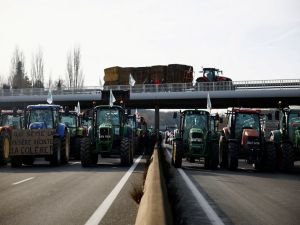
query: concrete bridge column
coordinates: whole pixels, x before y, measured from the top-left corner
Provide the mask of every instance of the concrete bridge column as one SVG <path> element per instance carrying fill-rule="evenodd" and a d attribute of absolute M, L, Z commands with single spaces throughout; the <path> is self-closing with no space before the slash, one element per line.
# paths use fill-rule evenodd
<path fill-rule="evenodd" d="M 157 106 L 155 106 L 155 131 L 158 139 L 159 129 L 159 107 Z"/>

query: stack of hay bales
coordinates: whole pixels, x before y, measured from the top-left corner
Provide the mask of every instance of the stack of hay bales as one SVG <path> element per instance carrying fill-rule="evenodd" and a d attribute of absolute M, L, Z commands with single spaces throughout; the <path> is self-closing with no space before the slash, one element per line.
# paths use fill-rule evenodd
<path fill-rule="evenodd" d="M 177 64 L 170 64 L 166 66 L 164 65 L 159 65 L 148 67 L 121 67 L 117 66 L 104 69 L 105 76 L 104 77 L 105 85 L 129 85 L 129 75 L 131 74 L 135 80 L 137 84 L 143 84 L 160 83 L 163 81 L 167 83 L 191 83 L 193 80 L 193 68 L 192 66 Z"/>

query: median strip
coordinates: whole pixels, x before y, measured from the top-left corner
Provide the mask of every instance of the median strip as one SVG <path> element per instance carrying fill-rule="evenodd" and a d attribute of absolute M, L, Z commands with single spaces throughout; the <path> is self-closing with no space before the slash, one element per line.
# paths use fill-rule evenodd
<path fill-rule="evenodd" d="M 35 178 L 36 177 L 32 177 L 25 179 L 14 183 L 11 185 L 16 185 L 26 182 Z"/>

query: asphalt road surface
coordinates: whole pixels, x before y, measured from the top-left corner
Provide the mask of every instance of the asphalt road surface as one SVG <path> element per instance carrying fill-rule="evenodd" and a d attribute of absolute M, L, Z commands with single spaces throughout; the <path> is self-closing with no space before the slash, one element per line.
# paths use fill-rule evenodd
<path fill-rule="evenodd" d="M 199 161 L 192 163 L 183 160 L 183 169 L 173 169 L 173 178 L 171 182 L 177 189 L 177 201 L 179 202 L 176 210 L 180 216 L 177 216 L 177 224 L 217 224 L 254 225 L 295 225 L 299 224 L 300 218 L 300 163 L 296 162 L 296 167 L 293 173 L 287 174 L 277 172 L 273 173 L 260 172 L 256 171 L 242 160 L 239 161 L 239 167 L 238 171 L 231 171 L 218 169 L 214 171 L 204 169 L 203 162 Z M 197 191 L 193 191 L 192 185 Z M 185 179 L 189 179 L 188 183 Z"/>
<path fill-rule="evenodd" d="M 0 225 L 35 225 L 45 225 L 49 224 L 79 225 L 86 224 L 98 207 L 102 205 L 104 201 L 111 193 L 125 174 L 126 174 L 130 167 L 120 167 L 120 158 L 106 158 L 100 160 L 97 166 L 92 168 L 82 168 L 79 161 L 71 161 L 68 165 L 57 167 L 51 167 L 42 161 L 38 162 L 33 166 L 14 169 L 9 166 L 0 168 Z M 110 205 L 106 203 L 103 205 L 108 209 L 99 224 L 104 225 L 112 224 L 125 225 L 134 224 L 138 208 L 138 206 L 132 198 L 130 194 L 135 186 L 142 185 L 143 179 L 145 159 L 142 159 L 135 169 Z"/>

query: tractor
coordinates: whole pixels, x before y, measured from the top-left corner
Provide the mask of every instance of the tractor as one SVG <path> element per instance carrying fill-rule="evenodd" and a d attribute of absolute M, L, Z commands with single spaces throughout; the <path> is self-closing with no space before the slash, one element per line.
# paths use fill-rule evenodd
<path fill-rule="evenodd" d="M 182 158 L 186 157 L 188 161 L 193 162 L 197 159 L 204 158 L 204 164 L 205 168 L 213 169 L 217 169 L 219 161 L 218 154 L 218 136 L 216 130 L 216 126 L 212 126 L 211 120 L 220 119 L 217 117 L 211 117 L 208 111 L 202 110 L 184 110 L 186 111 L 180 112 L 179 127 L 178 131 L 173 143 L 172 154 L 172 163 L 176 169 L 182 167 Z M 174 113 L 173 118 L 177 118 L 177 113 Z"/>
<path fill-rule="evenodd" d="M 247 163 L 254 165 L 256 169 L 261 170 L 269 170 L 271 171 L 275 169 L 276 159 L 276 154 L 275 145 L 271 142 L 265 139 L 264 135 L 261 128 L 260 119 L 260 113 L 258 110 L 242 108 L 235 108 L 228 110 L 227 114 L 229 117 L 227 126 L 223 128 L 220 136 L 219 147 L 219 152 L 220 168 L 227 168 L 231 170 L 236 170 L 238 167 L 238 160 L 241 158 L 247 160 Z"/>
<path fill-rule="evenodd" d="M 6 165 L 9 160 L 9 155 L 10 143 L 12 131 L 14 129 L 20 129 L 22 128 L 23 116 L 23 111 L 21 110 L 14 109 L 12 110 L 4 110 L 0 111 L 0 165 Z"/>
<path fill-rule="evenodd" d="M 36 157 L 43 157 L 53 165 L 67 164 L 69 159 L 70 137 L 67 127 L 62 123 L 60 123 L 59 116 L 59 111 L 62 107 L 58 105 L 39 104 L 37 105 L 28 105 L 24 113 L 24 129 L 14 129 L 12 133 L 12 142 L 10 154 L 11 162 L 11 167 L 19 167 L 23 164 L 28 165 L 32 165 Z"/>
<path fill-rule="evenodd" d="M 89 141 L 85 142 L 81 147 L 81 163 L 83 167 L 87 167 L 96 165 L 98 161 L 98 153 L 103 157 L 108 157 L 115 154 L 120 155 L 121 165 L 127 166 L 133 164 L 133 160 L 134 150 L 132 147 L 134 145 L 130 142 L 133 141 L 130 130 L 130 126 L 126 122 L 127 119 L 125 114 L 125 110 L 121 106 L 115 105 L 102 105 L 94 107 L 93 112 L 93 119 L 92 126 L 91 130 L 89 134 Z"/>
<path fill-rule="evenodd" d="M 291 172 L 294 166 L 294 161 L 300 160 L 300 106 L 292 106 L 282 107 L 280 103 L 280 118 L 279 129 L 271 132 L 270 140 L 274 142 L 277 150 L 277 163 L 279 170 L 286 172 Z"/>
<path fill-rule="evenodd" d="M 84 117 L 81 115 L 79 115 L 77 111 L 70 111 L 68 107 L 66 107 L 64 111 L 60 111 L 59 114 L 60 122 L 65 124 L 67 127 L 69 131 L 70 135 L 70 157 L 72 157 L 76 159 L 80 159 L 80 149 L 81 139 L 88 136 L 88 128 L 84 126 L 83 127 L 82 121 L 84 121 Z"/>
<path fill-rule="evenodd" d="M 233 87 L 232 79 L 227 77 L 221 76 L 222 72 L 223 73 L 221 70 L 214 68 L 203 68 L 203 70 L 199 72 L 202 73 L 202 76 L 197 78 L 196 81 L 198 88 L 202 89 L 202 90 L 219 89 L 225 89 L 234 90 L 234 85 Z M 205 82 L 215 82 L 211 84 L 206 84 Z"/>

